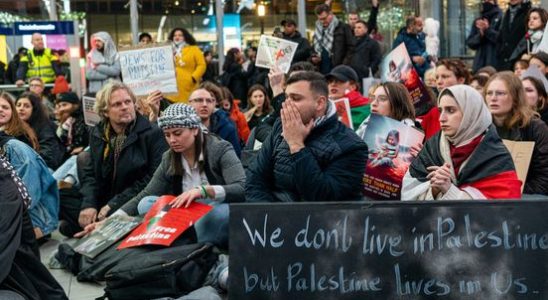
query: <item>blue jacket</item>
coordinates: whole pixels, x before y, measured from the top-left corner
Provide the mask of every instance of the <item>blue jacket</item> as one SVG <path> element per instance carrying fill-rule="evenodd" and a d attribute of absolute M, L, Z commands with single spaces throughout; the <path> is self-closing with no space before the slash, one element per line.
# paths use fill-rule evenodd
<path fill-rule="evenodd" d="M 430 61 L 428 55 L 426 51 L 425 36 L 422 32 L 418 34 L 409 34 L 404 26 L 399 32 L 395 40 L 394 40 L 392 49 L 396 48 L 399 44 L 404 43 L 411 58 L 411 60 L 413 56 L 421 56 L 425 59 L 425 63 L 420 66 L 413 62 L 413 65 L 421 77 L 423 77 L 426 70 L 430 67 L 429 63 Z"/>
<path fill-rule="evenodd" d="M 59 195 L 56 181 L 50 173 L 45 161 L 30 147 L 24 143 L 16 139 L 7 137 L 4 133 L 0 133 L 1 146 L 5 156 L 14 168 L 19 176 L 25 184 L 31 197 L 31 203 L 29 209 L 29 213 L 34 227 L 38 227 L 44 235 L 51 233 L 56 229 L 58 224 L 59 204 Z"/>
<path fill-rule="evenodd" d="M 291 154 L 287 143 L 281 135 L 282 131 L 282 125 L 279 119 L 275 123 L 272 132 L 263 144 L 256 161 L 248 168 L 246 187 L 246 201 L 252 202 L 343 201 L 347 201 L 360 199 L 363 191 L 363 179 L 368 150 L 367 145 L 350 129 L 340 122 L 339 122 L 336 115 L 330 117 L 322 123 L 313 129 L 305 141 L 305 148 L 296 153 Z"/>
<path fill-rule="evenodd" d="M 210 120 L 210 126 L 209 131 L 217 135 L 223 139 L 231 143 L 238 157 L 242 156 L 241 155 L 241 148 L 236 127 L 232 120 L 229 117 L 229 116 L 225 111 L 218 109 L 211 115 Z"/>

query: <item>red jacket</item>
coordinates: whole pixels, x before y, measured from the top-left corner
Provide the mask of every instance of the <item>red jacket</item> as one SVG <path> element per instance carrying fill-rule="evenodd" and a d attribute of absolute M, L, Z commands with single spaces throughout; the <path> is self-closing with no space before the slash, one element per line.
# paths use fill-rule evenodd
<path fill-rule="evenodd" d="M 234 122 L 235 123 L 239 139 L 245 143 L 246 143 L 248 138 L 250 134 L 250 130 L 247 123 L 245 116 L 238 108 L 239 100 L 234 100 L 233 103 L 230 113 L 230 117 Z"/>

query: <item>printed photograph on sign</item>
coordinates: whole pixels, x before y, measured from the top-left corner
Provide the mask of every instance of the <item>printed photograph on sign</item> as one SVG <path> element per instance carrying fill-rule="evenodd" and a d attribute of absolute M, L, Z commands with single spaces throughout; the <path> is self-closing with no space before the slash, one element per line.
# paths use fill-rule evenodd
<path fill-rule="evenodd" d="M 368 145 L 369 151 L 364 178 L 364 195 L 373 199 L 400 199 L 402 180 L 411 163 L 414 158 L 410 152 L 412 146 L 422 143 L 424 137 L 424 133 L 412 127 L 393 119 L 375 114 L 372 114 L 366 131 L 364 141 Z"/>
<path fill-rule="evenodd" d="M 416 108 L 423 103 L 430 103 L 430 95 L 427 91 L 425 86 L 417 72 L 414 68 L 404 43 L 402 43 L 393 50 L 387 55 L 386 55 L 381 64 L 381 82 L 398 82 L 404 84 L 413 99 L 413 103 Z"/>
<path fill-rule="evenodd" d="M 143 245 L 158 245 L 169 246 L 184 232 L 210 211 L 212 207 L 208 205 L 197 202 L 193 202 L 186 208 L 172 208 L 169 203 L 176 197 L 167 195 L 160 197 L 154 204 L 145 216 L 142 224 L 127 236 L 117 249 L 121 249 Z"/>
<path fill-rule="evenodd" d="M 342 99 L 334 100 L 329 100 L 335 105 L 336 109 L 336 112 L 338 116 L 338 120 L 344 124 L 351 129 L 353 129 L 353 125 L 352 121 L 351 110 L 348 98 L 340 98 Z"/>
<path fill-rule="evenodd" d="M 81 239 L 74 245 L 73 250 L 92 259 L 105 250 L 110 246 L 122 238 L 133 229 L 141 222 L 140 218 L 127 217 L 123 216 L 113 216 L 106 219 L 104 224 L 96 229 L 89 235 Z"/>
<path fill-rule="evenodd" d="M 98 113 L 95 112 L 94 107 L 96 100 L 96 99 L 92 97 L 85 96 L 82 98 L 83 102 L 83 108 L 85 124 L 89 126 L 94 126 L 99 123 L 101 119 Z"/>
<path fill-rule="evenodd" d="M 270 68 L 276 66 L 286 74 L 289 70 L 290 66 L 297 49 L 298 44 L 290 41 L 270 36 L 262 35 L 260 39 L 255 65 L 259 67 Z"/>
<path fill-rule="evenodd" d="M 141 47 L 121 49 L 119 52 L 123 82 L 130 87 L 136 96 L 143 96 L 147 95 L 151 92 L 157 90 L 161 91 L 164 95 L 169 94 L 174 94 L 178 93 L 174 62 L 173 57 L 173 48 L 170 44 L 154 47 Z"/>

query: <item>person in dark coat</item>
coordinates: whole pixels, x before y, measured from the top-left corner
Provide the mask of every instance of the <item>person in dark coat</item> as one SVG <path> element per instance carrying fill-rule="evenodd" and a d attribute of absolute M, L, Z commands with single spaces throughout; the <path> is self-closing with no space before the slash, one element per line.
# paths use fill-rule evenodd
<path fill-rule="evenodd" d="M 213 55 L 211 51 L 205 51 L 204 54 L 204 58 L 206 62 L 206 70 L 202 78 L 203 81 L 208 81 L 215 82 L 217 78 L 218 74 L 218 62 L 213 60 Z"/>
<path fill-rule="evenodd" d="M 136 112 L 135 105 L 136 98 L 128 87 L 122 83 L 113 81 L 108 83 L 98 92 L 95 110 L 102 118 L 101 122 L 91 130 L 89 143 L 90 149 L 88 162 L 83 168 L 80 192 L 83 197 L 80 203 L 67 203 L 61 199 L 61 216 L 70 226 L 70 230 L 61 233 L 67 235 L 80 231 L 87 225 L 98 220 L 102 220 L 140 192 L 150 180 L 161 160 L 162 154 L 168 148 L 161 130 Z"/>
<path fill-rule="evenodd" d="M 363 178 L 368 149 L 366 144 L 350 129 L 338 121 L 335 108 L 328 99 L 328 88 L 324 77 L 316 72 L 301 72 L 291 76 L 288 80 L 285 92 L 288 98 L 283 104 L 280 121 L 276 121 L 272 131 L 260 150 L 256 161 L 248 168 L 246 187 L 246 201 L 254 202 L 343 201 L 361 199 L 363 187 Z"/>
<path fill-rule="evenodd" d="M 302 36 L 300 32 L 296 30 L 297 23 L 292 19 L 288 19 L 281 22 L 281 26 L 283 26 L 282 38 L 294 42 L 298 44 L 297 49 L 292 61 L 293 64 L 299 62 L 304 61 L 308 61 L 311 55 L 311 47 L 309 42 L 306 38 Z"/>
<path fill-rule="evenodd" d="M 351 26 L 341 21 L 333 14 L 328 4 L 321 4 L 315 7 L 315 13 L 318 19 L 315 24 L 314 40 L 313 47 L 314 52 L 311 59 L 314 64 L 318 65 L 318 68 L 322 74 L 327 74 L 335 67 L 341 64 L 350 64 L 355 47 L 355 39 L 353 35 Z"/>
<path fill-rule="evenodd" d="M 356 39 L 356 44 L 355 53 L 353 56 L 351 65 L 358 75 L 359 84 L 363 78 L 371 76 L 377 72 L 382 58 L 380 46 L 378 42 L 370 38 L 368 32 L 368 26 L 366 22 L 362 20 L 358 20 L 355 25 L 354 32 Z M 373 74 L 370 74 L 370 69 Z"/>
<path fill-rule="evenodd" d="M 522 82 L 519 78 L 509 71 L 505 71 L 493 75 L 486 84 L 484 98 L 493 117 L 493 122 L 500 138 L 515 141 L 530 141 L 534 142 L 534 147 L 530 165 L 524 185 L 523 194 L 548 196 L 548 126 L 543 121 L 539 119 L 535 112 L 528 106 Z"/>
<path fill-rule="evenodd" d="M 38 152 L 44 160 L 49 168 L 53 170 L 57 169 L 61 164 L 65 156 L 65 151 L 60 139 L 57 136 L 55 132 L 55 125 L 49 118 L 45 108 L 39 96 L 31 92 L 25 92 L 19 96 L 15 103 L 19 117 L 31 127 L 36 133 L 37 139 L 38 137 L 39 148 Z"/>
<path fill-rule="evenodd" d="M 10 83 L 13 84 L 16 82 L 17 78 L 17 70 L 19 67 L 20 60 L 22 57 L 27 55 L 28 51 L 28 49 L 23 47 L 18 48 L 18 52 L 9 63 L 6 72 L 5 76 L 6 80 L 6 83 Z"/>
<path fill-rule="evenodd" d="M 393 43 L 393 49 L 400 45 L 402 43 L 404 43 L 415 68 L 419 74 L 420 77 L 423 77 L 426 70 L 430 68 L 430 59 L 427 52 L 426 53 L 425 35 L 423 31 L 423 23 L 422 18 L 411 16 L 406 19 L 406 27 L 401 28 L 396 38 Z"/>
<path fill-rule="evenodd" d="M 513 62 L 510 58 L 513 52 L 522 38 L 524 37 L 527 29 L 526 26 L 526 18 L 531 5 L 530 1 L 518 0 L 510 0 L 509 3 L 510 4 L 507 10 L 497 26 L 499 33 L 496 43 L 496 52 L 497 62 L 496 69 L 499 71 L 512 70 Z"/>
<path fill-rule="evenodd" d="M 0 247 L 0 299 L 17 299 L 36 300 L 46 299 L 57 300 L 63 300 L 68 299 L 60 285 L 41 262 L 39 250 L 35 238 L 31 221 L 28 212 L 28 208 L 32 200 L 24 184 L 11 165 L 4 157 L 0 155 L 0 189 L 2 193 L 0 200 L 0 236 L 1 242 Z"/>
<path fill-rule="evenodd" d="M 495 0 L 485 0 L 482 4 L 481 16 L 474 21 L 469 35 L 466 40 L 467 46 L 471 49 L 476 51 L 474 59 L 473 68 L 474 73 L 479 69 L 485 66 L 494 66 L 497 64 L 496 49 L 496 44 L 498 32 L 496 27 L 503 15 L 502 11 L 498 6 Z"/>
<path fill-rule="evenodd" d="M 247 107 L 247 87 L 248 73 L 243 69 L 242 65 L 244 61 L 243 53 L 237 48 L 231 48 L 227 53 L 223 67 L 223 72 L 228 73 L 221 75 L 221 84 L 229 88 L 233 95 L 235 99 L 240 100 L 243 107 Z M 227 79 L 223 80 L 223 75 Z"/>

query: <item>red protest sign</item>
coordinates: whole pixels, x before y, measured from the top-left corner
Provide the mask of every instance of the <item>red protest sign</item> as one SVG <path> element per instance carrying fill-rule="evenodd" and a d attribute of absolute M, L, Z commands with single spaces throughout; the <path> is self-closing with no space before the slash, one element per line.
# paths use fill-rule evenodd
<path fill-rule="evenodd" d="M 213 208 L 208 205 L 196 202 L 192 202 L 188 208 L 173 208 L 168 204 L 176 197 L 172 196 L 162 196 L 156 202 L 145 216 L 145 218 L 141 225 L 134 230 L 120 245 L 117 249 L 120 250 L 126 248 L 144 245 L 160 245 L 169 246 L 173 241 Z"/>

